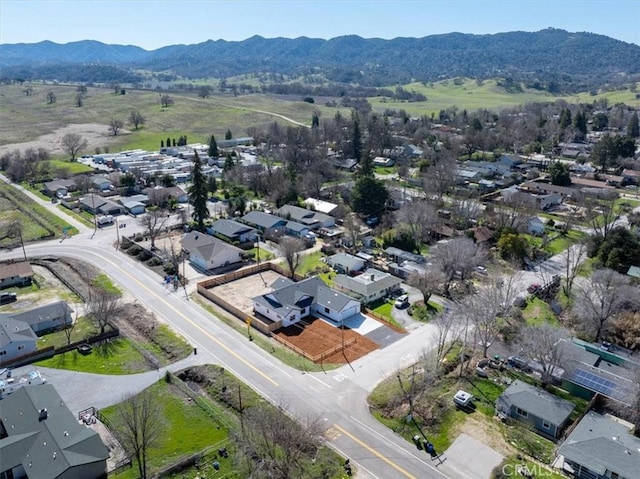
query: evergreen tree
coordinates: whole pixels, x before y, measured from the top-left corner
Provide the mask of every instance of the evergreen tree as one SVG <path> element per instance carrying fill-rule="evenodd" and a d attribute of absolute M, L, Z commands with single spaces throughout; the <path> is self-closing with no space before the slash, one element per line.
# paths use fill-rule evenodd
<path fill-rule="evenodd" d="M 208 153 L 209 157 L 213 158 L 217 158 L 219 155 L 218 147 L 214 135 L 211 135 L 211 136 Z"/>
<path fill-rule="evenodd" d="M 582 133 L 582 138 L 586 137 L 587 131 L 587 123 L 586 114 L 579 110 L 574 119 L 574 125 L 576 129 Z"/>
<path fill-rule="evenodd" d="M 352 197 L 351 199 L 353 211 L 367 215 L 377 215 L 383 212 L 388 199 L 388 191 L 383 182 L 377 179 L 372 175 L 368 175 L 359 177 L 356 182 L 352 191 Z"/>
<path fill-rule="evenodd" d="M 571 184 L 570 171 L 568 165 L 557 161 L 550 164 L 548 168 L 548 172 L 550 176 L 551 182 L 553 185 L 566 186 L 570 186 Z"/>
<path fill-rule="evenodd" d="M 195 152 L 192 171 L 192 185 L 189 190 L 191 203 L 193 206 L 193 211 L 192 215 L 194 220 L 197 224 L 197 229 L 200 231 L 204 231 L 204 222 L 210 215 L 207 205 L 208 193 L 208 189 L 207 180 L 202 171 L 202 165 L 198 154 Z"/>
<path fill-rule="evenodd" d="M 312 129 L 315 129 L 319 127 L 319 114 L 316 112 L 314 112 L 312 118 L 312 126 L 311 124 Z"/>
<path fill-rule="evenodd" d="M 358 176 L 362 177 L 369 176 L 374 177 L 374 171 L 373 162 L 370 155 L 365 155 L 362 159 L 360 163 L 360 168 L 358 172 Z"/>
<path fill-rule="evenodd" d="M 571 112 L 568 108 L 564 108 L 561 112 L 559 122 L 560 128 L 563 130 L 569 126 L 571 125 L 572 121 Z"/>
<path fill-rule="evenodd" d="M 166 143 L 166 147 L 171 147 L 171 138 L 169 137 L 167 137 Z"/>
<path fill-rule="evenodd" d="M 208 178 L 208 185 L 207 185 L 209 193 L 214 193 L 217 191 L 218 187 L 216 178 L 213 175 Z"/>
<path fill-rule="evenodd" d="M 164 140 L 161 140 L 161 144 L 160 147 L 163 148 L 164 146 Z"/>
<path fill-rule="evenodd" d="M 353 125 L 352 144 L 352 154 L 354 159 L 359 163 L 362 159 L 362 137 L 359 124 L 359 121 L 356 115 Z"/>
<path fill-rule="evenodd" d="M 231 140 L 233 137 L 232 133 L 230 129 L 229 128 L 225 134 L 225 140 Z"/>
<path fill-rule="evenodd" d="M 223 167 L 223 171 L 228 171 L 234 168 L 235 164 L 233 159 L 231 153 L 227 153 Z"/>
<path fill-rule="evenodd" d="M 629 122 L 627 129 L 627 135 L 631 138 L 636 138 L 640 137 L 640 128 L 639 124 L 638 113 L 634 112 Z"/>

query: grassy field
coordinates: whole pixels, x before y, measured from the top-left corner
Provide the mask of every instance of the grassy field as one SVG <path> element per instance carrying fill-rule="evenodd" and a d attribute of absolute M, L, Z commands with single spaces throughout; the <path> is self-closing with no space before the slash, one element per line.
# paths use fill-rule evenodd
<path fill-rule="evenodd" d="M 425 85 L 419 82 L 411 83 L 403 86 L 406 90 L 424 94 L 428 100 L 423 102 L 399 102 L 383 97 L 374 97 L 368 99 L 375 111 L 383 111 L 388 108 L 397 110 L 403 109 L 409 114 L 414 116 L 435 114 L 437 118 L 439 111 L 455 106 L 460 110 L 475 110 L 482 109 L 497 110 L 530 102 L 553 102 L 559 100 L 565 100 L 571 103 L 591 103 L 595 100 L 606 98 L 611 104 L 622 102 L 634 106 L 640 106 L 640 100 L 635 98 L 635 94 L 629 90 L 603 93 L 593 96 L 586 92 L 578 95 L 566 96 L 556 96 L 544 91 L 523 88 L 523 92 L 509 93 L 503 88 L 498 86 L 495 80 L 487 80 L 478 84 L 475 80 L 465 79 L 461 84 L 457 85 L 451 80 L 445 80 Z"/>
<path fill-rule="evenodd" d="M 174 106 L 161 108 L 158 92 L 129 89 L 125 95 L 114 95 L 113 90 L 106 88 L 89 88 L 83 107 L 77 107 L 75 102 L 76 90 L 75 86 L 33 84 L 34 93 L 28 97 L 23 94 L 24 86 L 12 85 L 0 85 L 0 95 L 4 99 L 0 105 L 0 145 L 33 140 L 41 135 L 53 132 L 66 124 L 79 123 L 105 124 L 105 136 L 110 119 L 121 119 L 129 129 L 128 118 L 132 110 L 140 111 L 146 119 L 145 127 L 130 133 L 123 132 L 119 143 L 110 147 L 111 151 L 119 149 L 143 148 L 157 150 L 161 140 L 186 134 L 190 142 L 208 142 L 212 133 L 219 139 L 224 138 L 225 132 L 230 129 L 235 137 L 245 136 L 249 127 L 266 127 L 275 121 L 284 126 L 292 125 L 283 116 L 309 126 L 314 110 L 322 116 L 332 117 L 338 109 L 296 101 L 282 101 L 266 95 L 249 95 L 236 97 L 213 96 L 203 100 L 194 94 L 163 91 L 174 99 Z M 58 97 L 55 104 L 46 104 L 45 97 L 50 90 Z"/>

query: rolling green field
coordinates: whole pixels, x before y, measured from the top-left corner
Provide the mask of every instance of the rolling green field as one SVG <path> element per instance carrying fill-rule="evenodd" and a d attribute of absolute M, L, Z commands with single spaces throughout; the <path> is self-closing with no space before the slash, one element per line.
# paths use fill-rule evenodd
<path fill-rule="evenodd" d="M 387 109 L 403 109 L 409 114 L 415 116 L 437 114 L 441 110 L 455 106 L 459 109 L 473 110 L 482 109 L 497 110 L 531 102 L 553 102 L 559 100 L 565 100 L 571 103 L 587 103 L 606 98 L 611 105 L 620 102 L 635 106 L 640 106 L 640 99 L 635 99 L 635 94 L 629 90 L 600 93 L 594 96 L 586 92 L 578 95 L 565 96 L 553 95 L 545 91 L 523 88 L 523 92 L 509 93 L 503 88 L 498 86 L 496 80 L 486 80 L 478 84 L 475 80 L 466 79 L 459 85 L 454 84 L 453 80 L 446 80 L 434 83 L 425 84 L 418 82 L 402 85 L 405 90 L 424 94 L 428 100 L 423 102 L 401 102 L 382 97 L 368 98 L 375 111 L 383 111 Z"/>

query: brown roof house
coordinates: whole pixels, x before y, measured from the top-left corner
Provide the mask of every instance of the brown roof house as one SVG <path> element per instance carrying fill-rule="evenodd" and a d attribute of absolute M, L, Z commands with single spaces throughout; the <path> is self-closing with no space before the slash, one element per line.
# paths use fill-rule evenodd
<path fill-rule="evenodd" d="M 31 266 L 28 262 L 25 261 L 21 262 L 0 264 L 0 289 L 6 288 L 17 285 L 26 285 L 30 284 L 34 273 Z"/>

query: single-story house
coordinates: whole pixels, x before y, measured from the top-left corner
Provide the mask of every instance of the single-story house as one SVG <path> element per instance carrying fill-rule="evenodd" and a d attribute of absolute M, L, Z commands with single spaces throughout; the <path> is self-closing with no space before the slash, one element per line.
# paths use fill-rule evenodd
<path fill-rule="evenodd" d="M 303 224 L 313 231 L 321 228 L 329 228 L 335 226 L 335 219 L 332 217 L 323 213 L 303 208 L 293 205 L 285 205 L 276 211 L 277 215 L 283 218 Z"/>
<path fill-rule="evenodd" d="M 564 186 L 555 185 L 548 183 L 536 182 L 532 181 L 528 181 L 521 184 L 520 187 L 522 190 L 527 191 L 534 193 L 544 193 L 542 194 L 556 193 L 560 194 L 563 198 L 570 197 L 576 194 L 577 190 L 573 188 Z"/>
<path fill-rule="evenodd" d="M 540 218 L 536 217 L 531 217 L 528 221 L 526 225 L 526 230 L 528 234 L 538 235 L 542 235 L 545 230 L 545 224 Z"/>
<path fill-rule="evenodd" d="M 0 364 L 36 351 L 37 336 L 31 328 L 26 322 L 14 319 L 10 314 L 0 314 Z"/>
<path fill-rule="evenodd" d="M 299 282 L 294 282 L 288 279 L 280 279 L 272 285 L 273 291 L 269 293 L 253 298 L 254 311 L 275 322 L 282 321 L 283 328 L 292 325 L 312 314 L 329 320 L 334 323 L 342 324 L 348 318 L 360 312 L 361 306 L 360 302 L 343 293 L 334 290 L 329 287 L 319 278 L 315 276 Z"/>
<path fill-rule="evenodd" d="M 310 207 L 316 211 L 329 215 L 333 213 L 338 207 L 338 205 L 333 203 L 318 199 L 310 197 L 305 199 L 304 203 L 309 207 Z"/>
<path fill-rule="evenodd" d="M 165 187 L 157 186 L 146 188 L 141 192 L 148 196 L 149 203 L 154 204 L 163 204 L 170 198 L 174 198 L 179 203 L 188 203 L 188 194 L 183 189 L 178 186 L 170 187 Z"/>
<path fill-rule="evenodd" d="M 303 224 L 299 223 L 295 221 L 287 221 L 284 227 L 285 234 L 298 238 L 302 238 L 310 233 L 310 228 Z"/>
<path fill-rule="evenodd" d="M 579 422 L 559 448 L 556 464 L 560 466 L 564 472 L 577 479 L 630 479 L 638 477 L 640 469 L 640 438 L 631 435 L 633 425 L 610 415 L 602 415 L 590 410 Z"/>
<path fill-rule="evenodd" d="M 522 158 L 517 155 L 512 155 L 504 154 L 506 155 L 501 155 L 497 160 L 498 162 L 506 165 L 510 168 L 514 168 L 514 167 L 523 163 L 523 158 Z"/>
<path fill-rule="evenodd" d="M 630 266 L 627 272 L 627 275 L 631 277 L 640 279 L 640 267 L 638 266 Z"/>
<path fill-rule="evenodd" d="M 631 169 L 623 169 L 622 174 L 623 180 L 625 184 L 634 184 L 638 185 L 640 182 L 640 171 Z"/>
<path fill-rule="evenodd" d="M 1 429 L 3 433 L 0 437 L 0 477 L 51 479 L 66 478 L 102 478 L 107 476 L 107 462 L 110 453 L 97 432 L 80 423 L 51 384 L 43 384 L 36 386 L 28 386 L 18 389 L 0 402 Z"/>
<path fill-rule="evenodd" d="M 455 173 L 457 180 L 457 182 L 461 183 L 468 182 L 478 182 L 481 178 L 481 174 L 477 171 L 462 169 L 457 169 Z"/>
<path fill-rule="evenodd" d="M 189 259 L 191 263 L 200 268 L 206 270 L 212 270 L 234 264 L 242 261 L 242 250 L 219 239 L 214 237 L 209 237 L 213 239 L 206 244 L 197 247 L 189 251 Z"/>
<path fill-rule="evenodd" d="M 390 167 L 394 165 L 395 164 L 395 160 L 391 158 L 385 157 L 375 157 L 372 162 L 374 166 L 381 167 Z"/>
<path fill-rule="evenodd" d="M 27 323 L 38 337 L 50 331 L 62 329 L 73 323 L 72 311 L 68 304 L 64 301 L 58 301 L 28 310 L 10 314 L 11 318 Z"/>
<path fill-rule="evenodd" d="M 546 436 L 556 438 L 560 436 L 569 422 L 571 414 L 575 408 L 575 404 L 529 384 L 516 379 L 498 398 L 496 402 L 496 413 L 530 424 L 539 432 Z"/>
<path fill-rule="evenodd" d="M 397 263 L 401 263 L 406 261 L 410 261 L 419 264 L 425 263 L 427 259 L 423 256 L 412 253 L 395 247 L 389 247 L 384 250 L 385 256 Z"/>
<path fill-rule="evenodd" d="M 182 188 L 178 186 L 168 187 L 163 190 L 168 196 L 170 198 L 174 198 L 179 203 L 188 203 L 188 195 Z"/>
<path fill-rule="evenodd" d="M 267 237 L 272 237 L 284 234 L 284 228 L 287 222 L 287 220 L 271 214 L 259 211 L 251 211 L 243 216 L 240 220 L 245 223 L 255 228 Z"/>
<path fill-rule="evenodd" d="M 338 253 L 326 258 L 326 263 L 340 273 L 345 274 L 354 274 L 364 270 L 366 263 L 364 259 L 345 253 Z"/>
<path fill-rule="evenodd" d="M 423 150 L 417 146 L 412 144 L 408 144 L 404 146 L 403 153 L 405 156 L 417 158 L 422 156 L 423 154 Z"/>
<path fill-rule="evenodd" d="M 91 178 L 91 182 L 94 189 L 98 191 L 105 191 L 112 190 L 114 187 L 112 182 L 107 178 L 101 175 L 96 175 Z"/>
<path fill-rule="evenodd" d="M 22 262 L 8 263 L 4 263 L 0 264 L 0 289 L 6 288 L 17 285 L 27 285 L 31 283 L 34 273 L 30 263 L 23 261 Z"/>
<path fill-rule="evenodd" d="M 190 231 L 183 236 L 181 240 L 181 249 L 184 253 L 188 254 L 192 251 L 199 247 L 206 245 L 211 244 L 217 240 L 213 236 L 203 233 L 196 231 Z"/>
<path fill-rule="evenodd" d="M 219 219 L 206 229 L 211 234 L 221 236 L 230 242 L 240 242 L 238 243 L 253 242 L 257 240 L 257 231 L 253 228 L 237 221 L 226 219 Z"/>
<path fill-rule="evenodd" d="M 386 296 L 400 289 L 402 283 L 401 279 L 388 273 L 371 268 L 369 268 L 362 274 L 353 277 L 343 274 L 336 275 L 334 282 L 334 287 L 338 290 L 354 295 L 366 303 L 370 303 Z"/>
<path fill-rule="evenodd" d="M 89 194 L 80 199 L 79 204 L 80 208 L 93 214 L 112 215 L 116 216 L 123 213 L 123 207 L 115 202 L 113 201 L 95 194 Z"/>
<path fill-rule="evenodd" d="M 43 192 L 48 196 L 54 198 L 60 198 L 68 195 L 68 193 L 73 191 L 77 189 L 74 180 L 68 179 L 59 179 L 43 183 Z"/>
<path fill-rule="evenodd" d="M 128 213 L 132 215 L 139 215 L 144 213 L 146 208 L 144 203 L 129 199 L 122 202 L 123 206 Z"/>

